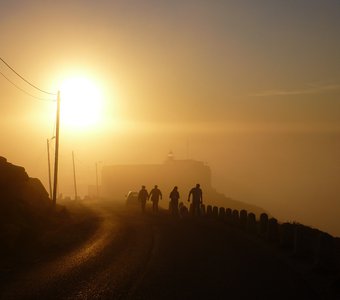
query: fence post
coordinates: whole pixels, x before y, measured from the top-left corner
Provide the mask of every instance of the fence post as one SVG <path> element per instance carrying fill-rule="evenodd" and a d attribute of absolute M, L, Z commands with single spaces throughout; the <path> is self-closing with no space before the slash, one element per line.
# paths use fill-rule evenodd
<path fill-rule="evenodd" d="M 204 203 L 203 205 L 202 203 L 200 208 L 201 212 L 201 215 L 204 216 L 206 215 L 206 211 Z"/>
<path fill-rule="evenodd" d="M 247 221 L 247 216 L 248 214 L 246 210 L 242 209 L 240 212 L 240 226 L 242 229 L 246 229 Z"/>
<path fill-rule="evenodd" d="M 262 237 L 266 237 L 265 236 L 267 232 L 268 222 L 268 215 L 266 213 L 262 213 L 260 216 L 260 234 Z"/>
<path fill-rule="evenodd" d="M 257 232 L 257 228 L 256 217 L 254 213 L 249 213 L 247 217 L 247 223 L 246 227 L 247 231 L 248 232 L 252 234 L 256 234 Z"/>
<path fill-rule="evenodd" d="M 239 226 L 239 211 L 235 209 L 235 210 L 232 211 L 232 221 L 234 226 Z"/>
<path fill-rule="evenodd" d="M 224 220 L 225 218 L 225 208 L 224 207 L 220 207 L 219 210 L 219 219 Z"/>
<path fill-rule="evenodd" d="M 232 224 L 232 210 L 231 208 L 227 208 L 226 211 L 226 220 L 228 224 Z"/>
<path fill-rule="evenodd" d="M 267 238 L 269 241 L 273 241 L 273 242 L 278 240 L 279 238 L 279 227 L 277 219 L 273 218 L 271 218 L 268 220 L 267 233 Z"/>
<path fill-rule="evenodd" d="M 283 223 L 280 227 L 280 245 L 282 248 L 289 249 L 293 249 L 294 245 L 294 225 L 290 223 Z"/>
<path fill-rule="evenodd" d="M 213 212 L 212 210 L 213 218 L 217 219 L 218 217 L 218 207 L 217 206 L 213 206 Z"/>
<path fill-rule="evenodd" d="M 212 207 L 213 206 L 209 205 L 207 207 L 207 217 L 212 217 L 213 213 L 212 215 Z"/>

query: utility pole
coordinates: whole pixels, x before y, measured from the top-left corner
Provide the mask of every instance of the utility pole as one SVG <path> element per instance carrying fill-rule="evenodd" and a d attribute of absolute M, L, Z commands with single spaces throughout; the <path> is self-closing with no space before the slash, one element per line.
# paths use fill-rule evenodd
<path fill-rule="evenodd" d="M 74 181 L 75 196 L 75 200 L 79 199 L 78 198 L 77 191 L 76 179 L 75 164 L 74 157 L 74 153 L 72 150 L 73 169 Z"/>
<path fill-rule="evenodd" d="M 47 139 L 47 147 L 48 163 L 48 171 L 49 187 L 49 191 L 50 199 L 52 199 L 52 190 L 51 179 L 51 175 L 50 158 L 50 154 L 49 139 Z"/>
<path fill-rule="evenodd" d="M 55 138 L 56 136 L 55 147 L 55 160 L 54 175 L 53 194 L 52 201 L 53 205 L 56 205 L 57 192 L 57 188 L 58 170 L 58 165 L 59 145 L 59 131 L 60 111 L 60 91 L 58 91 L 57 98 L 57 103 L 56 122 L 56 133 Z"/>
<path fill-rule="evenodd" d="M 98 162 L 96 162 L 96 184 L 97 194 L 97 198 L 99 198 L 99 193 L 98 178 Z"/>
<path fill-rule="evenodd" d="M 97 198 L 99 198 L 99 187 L 98 172 L 98 164 L 102 162 L 103 161 L 98 161 L 95 163 L 96 169 L 96 184 L 97 194 Z"/>

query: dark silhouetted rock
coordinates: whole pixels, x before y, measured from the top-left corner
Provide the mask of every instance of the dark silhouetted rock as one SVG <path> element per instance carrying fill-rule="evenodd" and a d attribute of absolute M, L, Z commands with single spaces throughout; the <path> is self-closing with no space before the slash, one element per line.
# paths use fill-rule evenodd
<path fill-rule="evenodd" d="M 16 166 L 12 164 L 7 162 L 6 158 L 1 157 L 0 162 L 0 201 L 10 201 L 13 199 L 22 199 L 23 194 L 23 190 L 29 179 L 29 177 L 23 167 Z"/>
<path fill-rule="evenodd" d="M 17 166 L 7 162 L 6 158 L 0 157 L 0 206 L 5 205 L 4 202 L 15 201 L 24 202 L 32 207 L 40 210 L 44 208 L 50 207 L 51 203 L 49 199 L 49 195 L 39 179 L 34 178 L 30 178 L 23 167 Z"/>
<path fill-rule="evenodd" d="M 23 167 L 17 166 L 7 162 L 7 161 L 4 157 L 0 157 L 0 184 L 3 188 L 6 184 L 11 186 L 15 184 L 20 184 L 28 180 L 29 177 Z"/>
<path fill-rule="evenodd" d="M 0 156 L 0 244 L 2 244 L 0 251 L 7 253 L 18 250 L 18 246 L 23 247 L 33 244 L 43 229 L 51 224 L 53 218 L 51 217 L 55 211 L 51 201 L 47 192 L 39 179 L 29 177 L 23 167 L 16 166 L 10 163 L 4 158 Z"/>
<path fill-rule="evenodd" d="M 48 192 L 46 190 L 39 179 L 35 178 L 29 178 L 25 186 L 24 187 L 23 193 L 25 200 L 29 203 L 34 206 L 43 206 L 46 208 L 51 206 L 51 201 L 50 201 Z"/>

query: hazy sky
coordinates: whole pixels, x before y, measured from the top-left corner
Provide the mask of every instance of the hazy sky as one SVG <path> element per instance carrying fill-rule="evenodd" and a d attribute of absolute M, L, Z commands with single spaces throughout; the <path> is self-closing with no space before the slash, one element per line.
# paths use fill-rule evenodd
<path fill-rule="evenodd" d="M 161 162 L 171 148 L 180 159 L 188 157 L 205 161 L 212 166 L 214 184 L 220 190 L 236 198 L 257 204 L 279 214 L 284 207 L 287 211 L 279 217 L 291 216 L 299 220 L 306 214 L 291 214 L 307 203 L 315 207 L 306 222 L 313 223 L 313 213 L 319 210 L 321 194 L 328 192 L 328 202 L 324 209 L 325 218 L 335 219 L 334 207 L 339 208 L 340 194 L 337 186 L 340 179 L 339 145 L 340 115 L 340 0 L 317 0 L 180 1 L 31 1 L 0 1 L 0 56 L 30 81 L 47 90 L 56 91 L 62 79 L 76 73 L 93 79 L 103 92 L 104 100 L 103 123 L 84 132 L 61 126 L 61 190 L 70 194 L 69 165 L 72 149 L 76 152 L 80 181 L 84 188 L 94 180 L 94 162 L 102 160 L 103 164 L 118 163 Z M 38 176 L 46 185 L 46 138 L 53 136 L 55 103 L 39 101 L 19 91 L 0 75 L 0 153 L 14 163 L 24 165 L 31 176 Z M 21 87 L 37 96 L 45 97 L 19 81 L 4 65 L 0 63 L 0 71 Z M 340 224 L 326 225 L 321 221 L 313 224 L 340 232 Z"/>

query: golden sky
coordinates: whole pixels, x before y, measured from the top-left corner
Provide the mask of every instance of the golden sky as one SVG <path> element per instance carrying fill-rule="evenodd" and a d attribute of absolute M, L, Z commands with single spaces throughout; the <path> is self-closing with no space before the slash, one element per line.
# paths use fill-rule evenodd
<path fill-rule="evenodd" d="M 102 160 L 103 164 L 120 163 L 161 162 L 172 149 L 178 158 L 193 158 L 208 162 L 213 168 L 215 186 L 223 192 L 278 212 L 286 200 L 295 207 L 297 193 L 301 197 L 308 189 L 308 180 L 301 182 L 299 192 L 293 193 L 295 185 L 289 181 L 289 171 L 294 172 L 294 166 L 287 170 L 287 157 L 292 158 L 301 177 L 310 175 L 310 182 L 324 182 L 331 175 L 332 182 L 321 186 L 313 193 L 316 203 L 319 195 L 327 190 L 330 205 L 340 197 L 339 191 L 332 180 L 339 179 L 338 143 L 333 135 L 340 132 L 340 2 L 335 0 L 261 1 L 64 1 L 13 0 L 1 1 L 0 20 L 0 56 L 26 78 L 43 89 L 56 92 L 65 78 L 76 76 L 88 77 L 102 93 L 103 108 L 99 124 L 82 130 L 61 124 L 61 175 L 60 189 L 67 194 L 71 194 L 70 171 L 71 150 L 75 151 L 79 168 L 79 179 L 84 194 L 88 183 L 94 183 L 94 163 Z M 56 103 L 49 101 L 39 101 L 21 92 L 0 75 L 0 153 L 14 163 L 25 166 L 31 176 L 39 177 L 46 185 L 46 139 L 53 136 Z M 36 96 L 47 98 L 23 83 L 1 63 L 0 71 L 22 88 Z M 276 191 L 286 187 L 281 180 L 272 181 L 274 171 L 285 174 L 291 192 L 274 201 Z M 313 137 L 301 145 L 300 138 L 282 138 L 286 132 L 293 134 L 318 134 L 319 139 Z M 315 160 L 319 160 L 315 174 L 306 171 Z M 299 165 L 302 156 L 301 151 L 306 151 L 310 159 Z M 277 166 L 273 169 L 267 162 L 257 163 L 266 158 Z M 284 147 L 286 155 L 275 156 Z M 301 203 L 308 203 L 309 193 Z M 274 189 L 265 190 L 270 183 Z M 311 154 L 310 148 L 318 149 Z M 255 154 L 250 149 L 259 149 Z"/>

